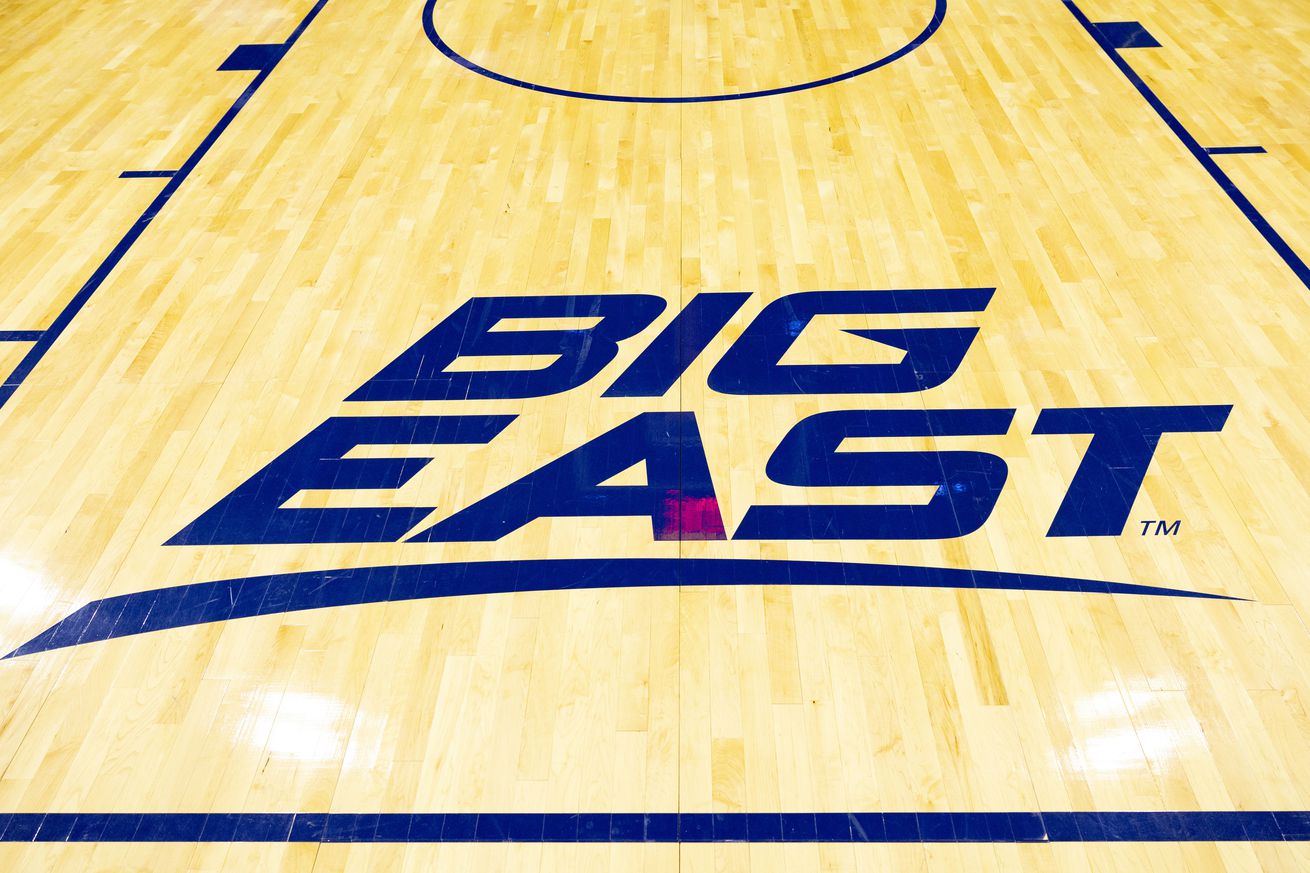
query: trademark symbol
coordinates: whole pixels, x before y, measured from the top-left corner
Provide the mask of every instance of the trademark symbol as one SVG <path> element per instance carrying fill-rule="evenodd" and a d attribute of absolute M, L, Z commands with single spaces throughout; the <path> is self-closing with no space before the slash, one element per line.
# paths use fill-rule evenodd
<path fill-rule="evenodd" d="M 1175 536 L 1179 535 L 1181 527 L 1181 520 L 1175 520 L 1171 523 L 1163 520 L 1141 520 L 1142 530 L 1141 536 Z"/>

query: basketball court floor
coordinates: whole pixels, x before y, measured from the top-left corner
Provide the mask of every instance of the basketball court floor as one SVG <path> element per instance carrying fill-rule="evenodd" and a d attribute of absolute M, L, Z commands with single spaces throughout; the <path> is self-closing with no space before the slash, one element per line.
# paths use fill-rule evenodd
<path fill-rule="evenodd" d="M 0 871 L 1008 871 L 1310 871 L 1310 4 L 1264 0 L 380 0 L 0 1 Z"/>

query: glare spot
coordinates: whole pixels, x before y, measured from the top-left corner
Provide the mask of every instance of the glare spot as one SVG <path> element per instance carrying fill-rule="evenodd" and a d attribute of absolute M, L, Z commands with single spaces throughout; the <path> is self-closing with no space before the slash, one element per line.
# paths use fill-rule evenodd
<path fill-rule="evenodd" d="M 1104 726 L 1100 731 L 1091 731 L 1083 742 L 1069 749 L 1069 755 L 1086 772 L 1095 774 L 1147 769 L 1152 763 L 1162 763 L 1176 758 L 1179 753 L 1177 732 L 1167 727 L 1151 725 L 1149 715 L 1116 688 L 1081 697 L 1074 705 L 1074 715 L 1080 723 Z"/>
<path fill-rule="evenodd" d="M 51 607 L 55 602 L 57 593 L 39 573 L 21 565 L 8 558 L 0 557 L 0 615 L 11 620 L 34 620 L 48 615 Z"/>
<path fill-rule="evenodd" d="M 352 713 L 341 700 L 333 697 L 302 692 L 257 694 L 252 702 L 252 736 L 257 741 L 264 737 L 264 749 L 272 756 L 321 761 L 339 759 L 348 738 L 353 720 Z"/>

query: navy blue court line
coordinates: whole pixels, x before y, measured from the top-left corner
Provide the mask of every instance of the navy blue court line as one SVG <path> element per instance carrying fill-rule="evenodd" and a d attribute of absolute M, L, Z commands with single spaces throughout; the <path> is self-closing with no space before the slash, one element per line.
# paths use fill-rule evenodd
<path fill-rule="evenodd" d="M 248 617 L 338 606 L 513 592 L 718 585 L 818 585 L 1009 590 L 1146 595 L 1236 601 L 1241 598 L 1180 589 L 1033 574 L 886 564 L 754 559 L 673 558 L 607 559 L 567 559 L 395 565 L 257 576 L 182 585 L 115 596 L 88 603 L 8 654 L 5 659 L 132 635 Z"/>
<path fill-rule="evenodd" d="M 434 21 L 434 13 L 437 0 L 426 0 L 423 12 L 423 28 L 430 42 L 447 58 L 473 72 L 501 83 L 537 92 L 566 97 L 600 101 L 647 104 L 676 104 L 717 102 L 748 99 L 786 94 L 821 87 L 854 78 L 894 62 L 907 55 L 928 41 L 942 25 L 947 9 L 947 0 L 934 0 L 934 15 L 925 27 L 911 42 L 894 52 L 858 68 L 818 80 L 762 90 L 729 94 L 651 97 L 607 94 L 576 91 L 521 80 L 490 70 L 461 55 L 446 43 L 437 30 Z"/>
<path fill-rule="evenodd" d="M 40 339 L 43 331 L 39 330 L 9 330 L 7 331 L 0 331 L 0 342 L 34 342 Z"/>
<path fill-rule="evenodd" d="M 1251 842 L 1310 842 L 1310 811 L 1177 811 L 1143 812 L 1111 812 L 671 813 L 365 813 L 0 813 L 1 842 L 258 843 L 823 843 L 986 843 Z"/>
<path fill-rule="evenodd" d="M 1062 0 L 1077 21 L 1096 42 L 1189 151 L 1305 286 L 1310 290 L 1310 268 L 1271 225 L 1184 126 L 1125 60 L 1096 24 L 1090 21 L 1073 0 Z"/>
<path fill-rule="evenodd" d="M 0 388 L 0 409 L 4 406 L 76 316 L 105 281 L 125 255 L 242 109 L 274 69 L 270 67 L 259 72 L 226 112 L 171 177 L 132 226 L 104 259 L 18 364 Z M 283 45 L 290 49 L 325 6 L 328 0 L 317 0 L 312 9 L 296 26 Z"/>
<path fill-rule="evenodd" d="M 1261 146 L 1230 146 L 1226 147 L 1210 147 L 1205 149 L 1206 153 L 1212 155 L 1239 154 L 1266 154 L 1267 152 L 1265 148 Z"/>
<path fill-rule="evenodd" d="M 127 170 L 120 173 L 119 178 L 124 179 L 151 178 L 172 178 L 179 172 L 175 170 Z"/>

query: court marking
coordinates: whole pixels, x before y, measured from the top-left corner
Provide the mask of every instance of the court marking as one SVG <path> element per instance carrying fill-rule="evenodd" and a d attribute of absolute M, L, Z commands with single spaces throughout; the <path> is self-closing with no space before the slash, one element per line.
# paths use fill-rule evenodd
<path fill-rule="evenodd" d="M 6 404 L 151 223 L 167 204 L 173 195 L 208 152 L 275 68 L 275 63 L 261 69 L 250 83 L 176 171 L 171 171 L 166 184 L 67 304 L 61 310 L 51 324 L 40 332 L 35 344 L 13 369 L 0 387 L 0 410 Z M 278 60 L 296 43 L 325 6 L 329 0 L 318 0 L 305 17 L 298 23 L 284 42 Z"/>
<path fill-rule="evenodd" d="M 1276 842 L 1310 842 L 1310 811 L 1221 811 L 1073 812 L 651 813 L 370 813 L 19 813 L 0 817 L 3 833 L 0 842 L 261 843 L 683 843 L 961 843 Z"/>
<path fill-rule="evenodd" d="M 1102 29 L 1103 25 L 1093 23 L 1073 0 L 1063 0 L 1065 6 L 1145 100 L 1220 187 L 1302 283 L 1310 290 L 1310 268 L 1273 227 L 1227 175 L 1164 103 L 1124 59 L 1115 44 Z"/>
<path fill-rule="evenodd" d="M 6 331 L 0 331 L 0 342 L 34 342 L 40 340 L 43 331 L 39 330 L 8 330 Z"/>
<path fill-rule="evenodd" d="M 436 27 L 434 19 L 437 0 L 426 0 L 422 15 L 423 29 L 430 42 L 448 59 L 469 70 L 497 82 L 536 92 L 579 99 L 612 102 L 650 104 L 678 104 L 734 101 L 787 94 L 821 87 L 852 79 L 899 60 L 926 43 L 942 25 L 947 11 L 947 0 L 935 0 L 932 18 L 916 37 L 897 51 L 855 69 L 817 80 L 755 91 L 727 94 L 671 96 L 645 96 L 621 95 L 576 91 L 522 80 L 491 70 L 461 55 L 445 42 Z"/>
<path fill-rule="evenodd" d="M 870 563 L 684 557 L 635 559 L 558 559 L 398 565 L 268 575 L 206 582 L 129 593 L 90 602 L 9 653 L 5 659 L 150 632 L 258 616 L 321 608 L 461 596 L 540 591 L 750 585 L 836 586 L 1038 591 L 1155 596 L 1245 602 L 1242 598 L 1189 590 L 1034 574 Z"/>
<path fill-rule="evenodd" d="M 1205 149 L 1206 153 L 1211 155 L 1240 154 L 1267 154 L 1266 148 L 1259 146 L 1229 146 L 1227 147 L 1210 147 Z"/>

